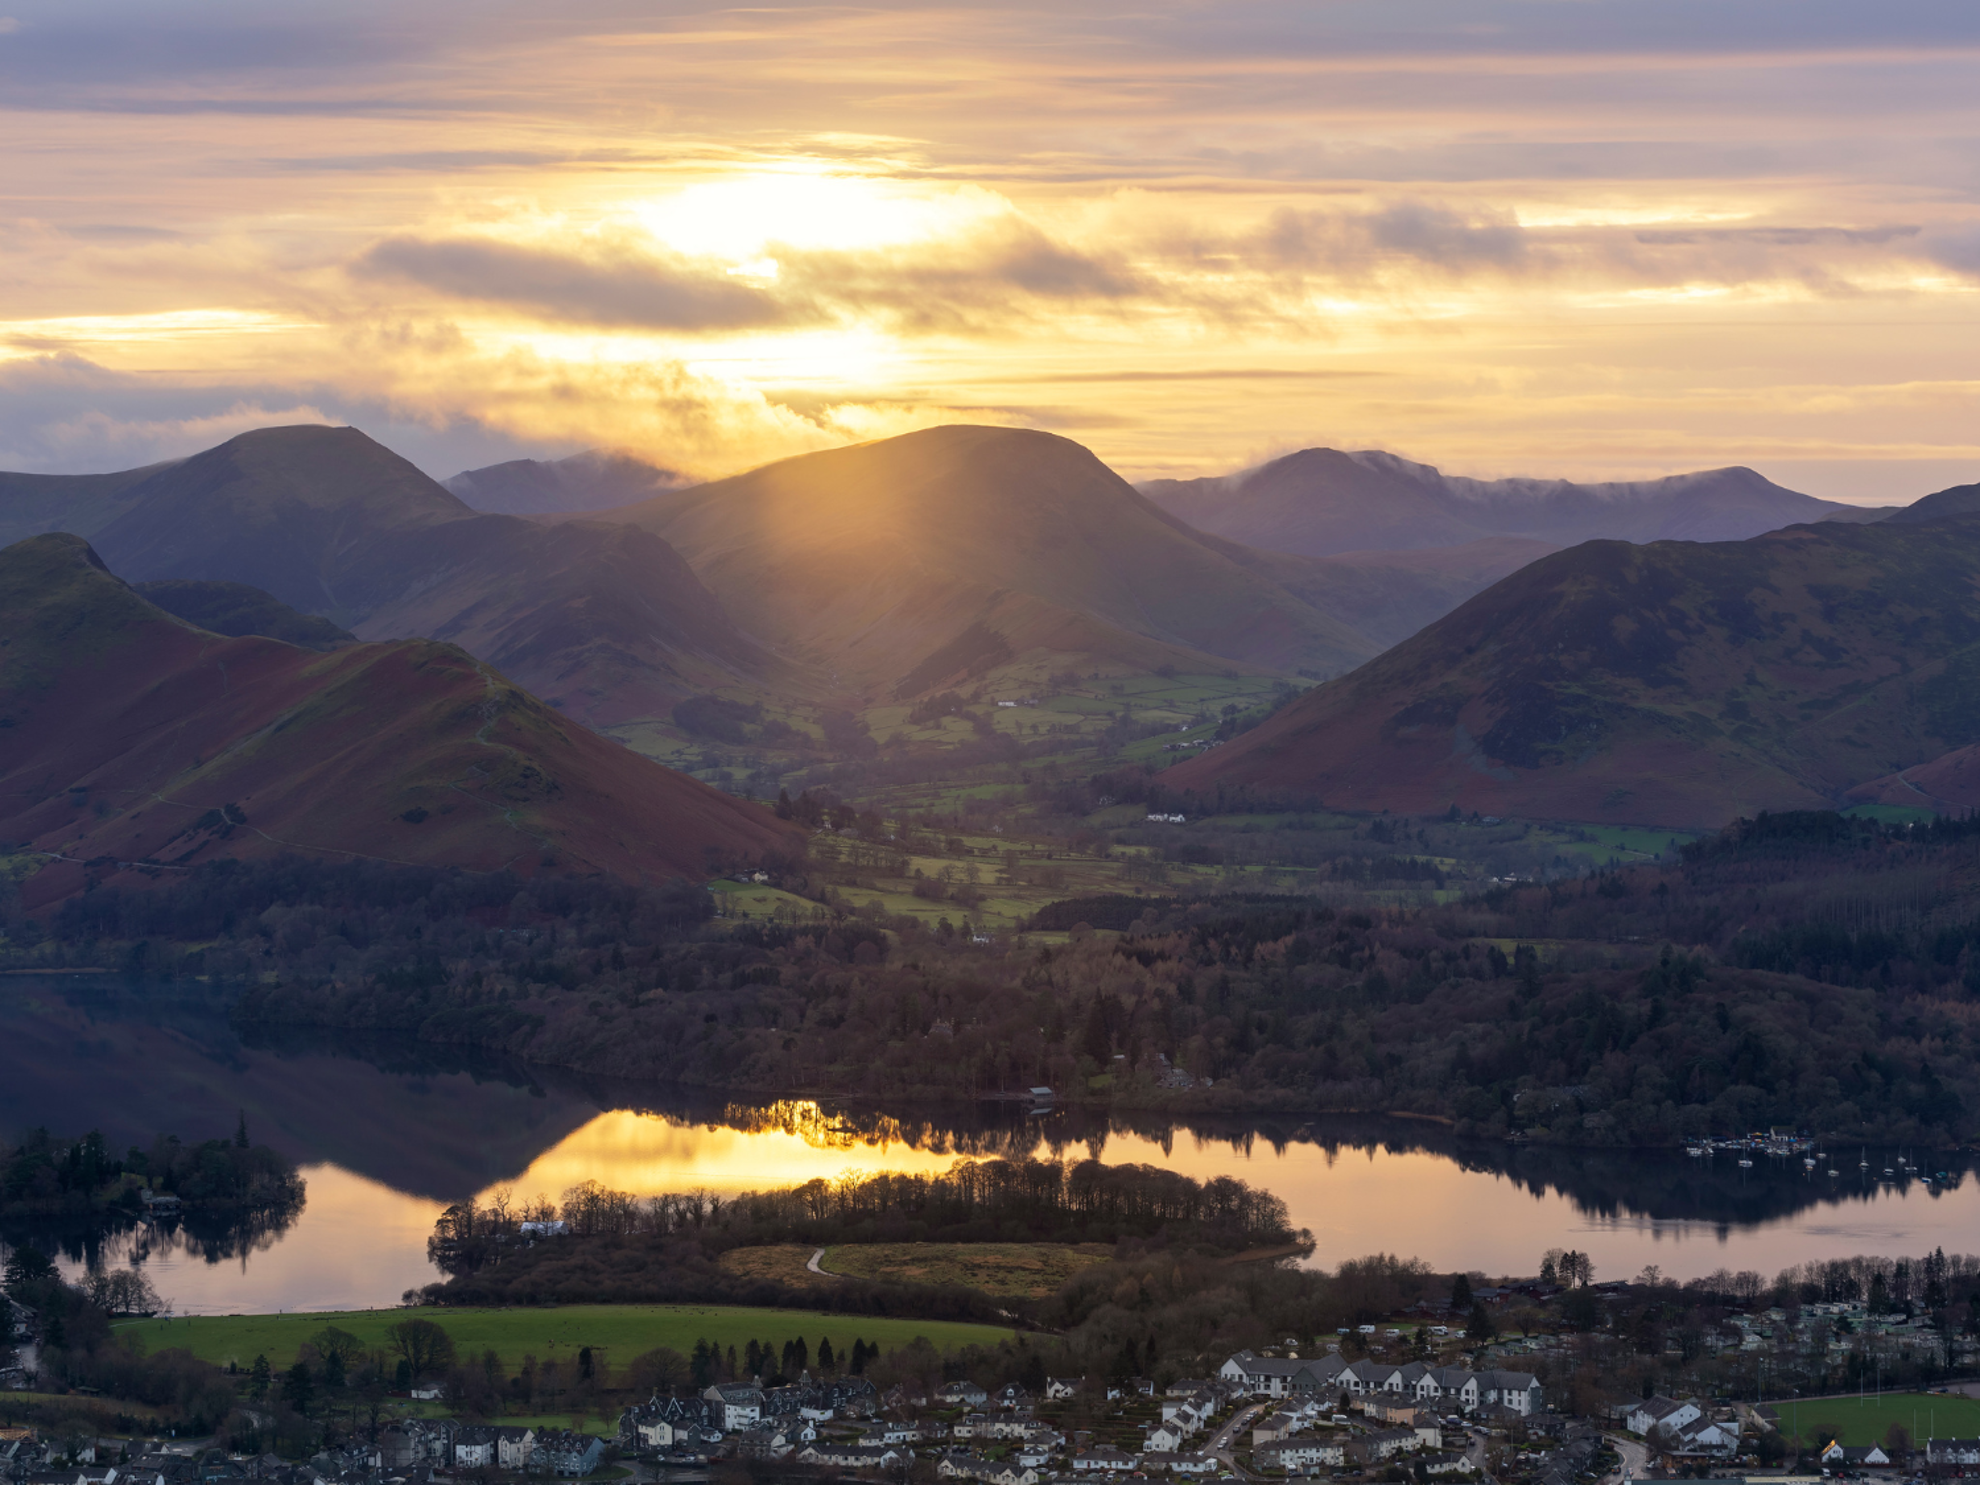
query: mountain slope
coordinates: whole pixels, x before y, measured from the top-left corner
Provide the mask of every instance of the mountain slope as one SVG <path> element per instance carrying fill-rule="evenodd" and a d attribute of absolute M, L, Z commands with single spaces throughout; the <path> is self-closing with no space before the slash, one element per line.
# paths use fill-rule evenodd
<path fill-rule="evenodd" d="M 712 862 L 799 849 L 800 835 L 762 809 L 672 772 L 563 719 L 457 647 L 424 641 L 346 646 L 326 656 L 262 637 L 222 638 L 167 615 L 116 579 L 80 537 L 50 533 L 0 551 L 0 734 L 0 836 L 57 859 L 25 885 L 29 902 L 47 902 L 121 870 L 163 870 L 221 856 L 304 850 L 532 874 L 549 869 L 644 879 L 701 875 Z"/>
<path fill-rule="evenodd" d="M 1709 828 L 1755 810 L 1826 806 L 1852 786 L 1980 740 L 1980 519 L 1952 519 L 1925 525 L 1819 523 L 1726 544 L 1590 542 L 1530 564 L 1352 674 L 1312 690 L 1255 730 L 1164 775 L 1176 787 L 1204 790 L 1250 785 L 1312 793 L 1337 806 L 1423 813 L 1456 805 L 1489 813 Z"/>
<path fill-rule="evenodd" d="M 356 638 L 320 616 L 300 614 L 260 589 L 244 584 L 213 580 L 165 579 L 132 585 L 146 601 L 191 624 L 225 636 L 258 635 L 311 649 L 327 650 Z"/>
<path fill-rule="evenodd" d="M 1489 537 L 1454 546 L 1398 551 L 1347 552 L 1318 558 L 1224 544 L 1232 558 L 1275 581 L 1322 612 L 1341 620 L 1385 647 L 1404 640 L 1498 580 L 1558 548 L 1542 541 L 1517 537 Z"/>
<path fill-rule="evenodd" d="M 518 460 L 462 472 L 442 482 L 447 489 L 477 511 L 500 514 L 599 513 L 648 499 L 661 492 L 687 483 L 673 472 L 625 454 L 589 450 L 558 461 Z"/>
<path fill-rule="evenodd" d="M 664 536 L 743 624 L 773 643 L 870 694 L 915 695 L 1026 657 L 1073 657 L 1141 668 L 1226 662 L 1269 669 L 1342 668 L 1379 648 L 1350 627 L 1303 602 L 1154 506 L 1081 446 L 1050 434 L 1006 428 L 947 426 L 869 444 L 789 459 L 734 478 L 668 493 L 613 515 Z"/>
<path fill-rule="evenodd" d="M 1885 523 L 1896 525 L 1924 524 L 1949 518 L 1980 514 L 1980 483 L 1953 487 L 1928 495 L 1910 505 L 1889 513 L 1882 518 Z"/>
<path fill-rule="evenodd" d="M 1776 486 L 1748 468 L 1726 468 L 1647 481 L 1588 484 L 1532 479 L 1478 480 L 1444 475 L 1435 468 L 1376 451 L 1308 449 L 1234 476 L 1184 481 L 1154 481 L 1141 486 L 1153 501 L 1198 528 L 1253 546 L 1317 557 L 1363 550 L 1454 546 L 1493 536 L 1517 536 L 1563 546 L 1598 537 L 1628 540 L 1738 540 L 1798 522 L 1877 519 L 1885 513 L 1816 499 Z"/>
<path fill-rule="evenodd" d="M 103 524 L 97 542 L 112 570 L 137 581 L 225 581 L 250 585 L 305 614 L 319 615 L 368 639 L 427 637 L 454 640 L 574 716 L 599 725 L 667 713 L 688 696 L 738 686 L 803 695 L 817 686 L 735 628 L 717 602 L 665 543 L 649 534 L 591 521 L 545 527 L 516 517 L 478 514 L 411 465 L 354 429 L 304 425 L 257 430 L 120 487 L 121 514 Z"/>
<path fill-rule="evenodd" d="M 151 476 L 171 466 L 162 464 L 105 474 L 53 475 L 0 472 L 0 547 L 42 532 L 64 530 L 90 537 L 130 507 L 133 490 Z"/>
<path fill-rule="evenodd" d="M 410 464 L 355 429 L 303 425 L 252 431 L 152 474 L 129 492 L 130 507 L 91 538 L 112 570 L 140 579 L 187 578 L 232 580 L 262 588 L 292 607 L 347 623 L 381 598 L 367 561 L 382 545 L 408 542 L 429 527 L 471 516 L 468 508 Z"/>

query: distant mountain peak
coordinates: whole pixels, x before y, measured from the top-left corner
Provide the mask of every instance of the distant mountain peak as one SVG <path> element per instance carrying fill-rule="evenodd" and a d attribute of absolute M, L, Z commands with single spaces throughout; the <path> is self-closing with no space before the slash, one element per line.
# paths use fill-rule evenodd
<path fill-rule="evenodd" d="M 475 510 L 487 513 L 523 515 L 589 513 L 615 510 L 692 483 L 688 476 L 626 452 L 593 448 L 553 461 L 521 459 L 461 472 L 442 482 L 447 489 Z"/>
<path fill-rule="evenodd" d="M 1859 509 L 1789 491 L 1742 465 L 1649 479 L 1580 483 L 1558 478 L 1457 476 L 1384 450 L 1315 448 L 1296 452 L 1230 477 L 1147 482 L 1143 492 L 1173 514 L 1205 531 L 1252 546 L 1310 557 L 1356 551 L 1458 546 L 1489 537 L 1520 537 L 1563 546 L 1590 539 L 1655 540 L 1737 540 L 1792 524 L 1829 519 L 1864 519 Z"/>

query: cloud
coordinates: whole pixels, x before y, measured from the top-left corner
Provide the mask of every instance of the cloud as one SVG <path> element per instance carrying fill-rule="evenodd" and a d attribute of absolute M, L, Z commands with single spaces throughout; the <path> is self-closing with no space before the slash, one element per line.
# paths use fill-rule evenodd
<path fill-rule="evenodd" d="M 20 22 L 14 17 L 0 17 L 0 35 L 12 34 L 20 29 Z"/>
<path fill-rule="evenodd" d="M 594 255 L 527 247 L 479 237 L 421 238 L 397 235 L 373 245 L 353 265 L 360 275 L 403 279 L 459 299 L 529 308 L 557 321 L 685 331 L 729 330 L 801 323 L 814 318 L 771 295 L 709 266 L 658 252 L 638 254 L 610 246 Z"/>
<path fill-rule="evenodd" d="M 0 361 L 0 469 L 112 471 L 183 457 L 253 428 L 283 424 L 333 422 L 334 418 L 287 388 L 189 386 L 117 373 L 71 353 Z"/>

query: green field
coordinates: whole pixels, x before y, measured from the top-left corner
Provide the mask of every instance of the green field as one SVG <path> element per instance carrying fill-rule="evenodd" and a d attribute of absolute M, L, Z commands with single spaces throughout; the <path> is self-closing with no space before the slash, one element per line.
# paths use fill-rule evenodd
<path fill-rule="evenodd" d="M 1919 1442 L 1931 1437 L 1973 1437 L 1980 1434 L 1980 1400 L 1957 1396 L 1916 1393 L 1885 1393 L 1882 1398 L 1841 1397 L 1775 1403 L 1783 1435 L 1792 1439 L 1797 1433 L 1808 1445 L 1821 1446 L 1836 1438 L 1847 1447 L 1882 1444 L 1891 1425 L 1900 1424 Z"/>
<path fill-rule="evenodd" d="M 581 1346 L 604 1351 L 608 1361 L 620 1365 L 647 1351 L 666 1345 L 686 1354 L 699 1338 L 740 1349 L 752 1338 L 780 1345 L 802 1334 L 815 1351 L 820 1337 L 830 1337 L 835 1351 L 849 1350 L 856 1337 L 889 1351 L 922 1335 L 944 1352 L 971 1344 L 994 1344 L 1012 1333 L 1005 1329 L 963 1323 L 824 1314 L 810 1311 L 711 1306 L 578 1305 L 553 1307 L 431 1309 L 193 1317 L 134 1321 L 117 1329 L 140 1340 L 148 1352 L 179 1346 L 210 1362 L 248 1364 L 262 1354 L 278 1369 L 291 1364 L 301 1343 L 328 1325 L 344 1329 L 368 1345 L 389 1350 L 388 1330 L 401 1321 L 414 1317 L 436 1321 L 449 1331 L 460 1354 L 477 1356 L 491 1347 L 511 1369 L 528 1353 L 543 1359 L 574 1355 Z"/>

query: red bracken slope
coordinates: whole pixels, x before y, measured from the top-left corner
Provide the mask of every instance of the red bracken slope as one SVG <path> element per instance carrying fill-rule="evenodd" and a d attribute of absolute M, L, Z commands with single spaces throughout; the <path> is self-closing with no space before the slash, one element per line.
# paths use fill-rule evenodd
<path fill-rule="evenodd" d="M 50 861 L 22 889 L 29 905 L 51 902 L 95 879 L 135 870 L 159 872 L 215 858 L 303 851 L 531 874 L 550 870 L 648 880 L 704 875 L 710 866 L 800 848 L 800 835 L 758 806 L 730 797 L 572 724 L 455 646 L 422 640 L 350 646 L 325 655 L 261 637 L 222 638 L 169 616 L 113 577 L 82 538 L 51 533 L 0 551 L 0 840 Z"/>

